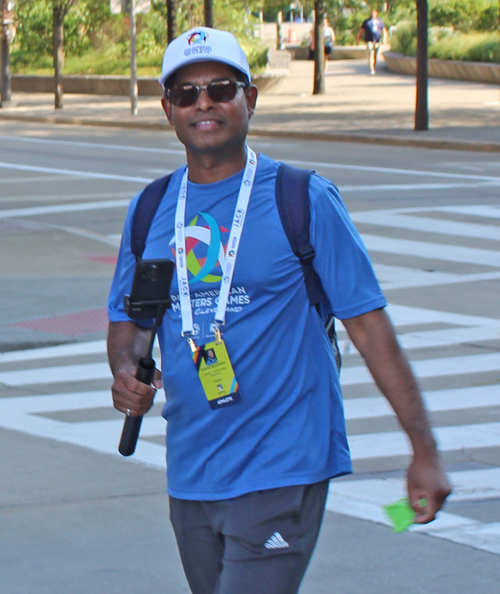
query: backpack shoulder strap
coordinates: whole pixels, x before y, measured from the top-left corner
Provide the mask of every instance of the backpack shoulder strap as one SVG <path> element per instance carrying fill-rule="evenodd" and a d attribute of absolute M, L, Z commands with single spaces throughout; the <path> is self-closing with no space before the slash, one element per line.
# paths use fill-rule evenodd
<path fill-rule="evenodd" d="M 314 249 L 310 242 L 310 227 L 311 217 L 309 195 L 309 183 L 312 171 L 296 168 L 282 163 L 278 170 L 275 191 L 277 206 L 283 227 L 293 252 L 300 260 L 308 297 L 311 306 L 315 306 L 320 315 L 320 305 L 324 296 L 320 280 L 312 265 L 315 254 Z M 334 316 L 330 312 L 325 319 L 325 327 L 332 346 L 337 367 L 337 371 L 340 372 L 341 364 L 341 355 L 337 340 Z"/>
<path fill-rule="evenodd" d="M 322 290 L 320 281 L 312 265 L 315 254 L 314 249 L 310 242 L 310 229 L 311 217 L 309 197 L 309 183 L 312 171 L 296 168 L 282 163 L 278 170 L 275 189 L 276 200 L 279 213 L 284 230 L 294 254 L 299 258 L 302 268 L 309 300 L 311 305 L 318 305 L 322 299 Z"/>
<path fill-rule="evenodd" d="M 165 193 L 171 178 L 171 174 L 152 182 L 144 189 L 137 202 L 132 221 L 131 236 L 131 250 L 137 260 L 141 259 L 145 246 L 150 227 L 162 199 Z"/>

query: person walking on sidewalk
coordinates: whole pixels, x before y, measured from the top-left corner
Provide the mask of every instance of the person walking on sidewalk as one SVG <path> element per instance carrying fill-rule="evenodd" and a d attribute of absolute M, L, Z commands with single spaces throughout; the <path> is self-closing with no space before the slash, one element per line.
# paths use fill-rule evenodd
<path fill-rule="evenodd" d="M 371 75 L 375 75 L 378 53 L 381 42 L 387 43 L 387 30 L 383 22 L 378 16 L 377 10 L 372 10 L 371 13 L 370 18 L 364 20 L 358 33 L 356 41 L 357 46 L 364 32 L 365 43 L 367 47 L 368 61 Z"/>
<path fill-rule="evenodd" d="M 328 64 L 330 56 L 332 55 L 336 40 L 336 36 L 334 28 L 331 25 L 327 17 L 325 15 L 323 23 L 323 39 L 324 47 L 325 69 L 325 73 L 328 69 Z M 314 31 L 313 29 L 310 45 L 309 56 L 310 54 L 310 59 L 314 59 L 315 53 L 315 38 Z"/>
<path fill-rule="evenodd" d="M 151 408 L 156 390 L 164 385 L 166 396 L 163 415 L 167 421 L 167 468 L 170 514 L 186 576 L 193 594 L 297 594 L 316 542 L 324 513 L 329 480 L 352 472 L 341 398 L 339 375 L 327 334 L 317 309 L 309 303 L 301 263 L 292 251 L 277 210 L 275 186 L 279 163 L 247 146 L 248 124 L 256 108 L 257 94 L 244 52 L 230 33 L 202 27 L 180 34 L 166 49 L 160 81 L 164 88 L 163 109 L 186 151 L 187 164 L 174 171 L 148 233 L 144 259 L 176 257 L 176 271 L 171 287 L 173 307 L 167 311 L 158 333 L 164 366 L 150 387 L 135 379 L 138 360 L 146 348 L 149 330 L 130 319 L 124 311 L 124 294 L 129 294 L 136 262 L 131 249 L 131 227 L 139 195 L 131 203 L 124 228 L 117 266 L 109 297 L 108 355 L 114 379 L 112 390 L 115 409 L 133 415 L 143 415 Z M 314 173 L 308 182 L 311 214 L 310 239 L 316 253 L 313 265 L 335 316 L 341 319 L 379 386 L 392 405 L 413 446 L 413 459 L 408 470 L 408 493 L 418 523 L 432 522 L 450 491 L 415 380 L 384 309 L 386 304 L 364 247 L 332 182 Z M 230 397 L 217 398 L 218 374 L 233 380 Z M 203 365 L 194 365 L 211 348 L 218 358 L 203 375 Z"/>

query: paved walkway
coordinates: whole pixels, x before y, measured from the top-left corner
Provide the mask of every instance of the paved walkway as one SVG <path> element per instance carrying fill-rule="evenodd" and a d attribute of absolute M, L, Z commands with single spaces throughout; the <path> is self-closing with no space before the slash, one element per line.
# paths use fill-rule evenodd
<path fill-rule="evenodd" d="M 423 146 L 439 148 L 500 151 L 500 119 L 499 90 L 498 85 L 436 79 L 430 79 L 429 92 L 430 130 L 418 133 L 413 130 L 416 91 L 414 77 L 390 73 L 382 64 L 376 76 L 369 76 L 366 60 L 330 61 L 326 78 L 326 94 L 312 96 L 313 80 L 313 63 L 308 61 L 292 61 L 289 75 L 278 88 L 260 95 L 256 114 L 251 123 L 251 134 L 262 135 Z M 0 118 L 60 123 L 155 128 L 168 126 L 157 98 L 145 97 L 139 98 L 139 115 L 130 115 L 130 99 L 126 97 L 65 94 L 65 107 L 61 110 L 54 110 L 52 94 L 26 94 L 16 93 L 10 106 L 0 109 Z"/>

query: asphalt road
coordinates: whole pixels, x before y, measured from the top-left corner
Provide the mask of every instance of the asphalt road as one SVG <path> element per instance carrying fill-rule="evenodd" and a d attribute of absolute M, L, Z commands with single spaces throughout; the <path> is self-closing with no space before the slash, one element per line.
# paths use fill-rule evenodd
<path fill-rule="evenodd" d="M 122 420 L 109 404 L 110 375 L 104 359 L 105 304 L 128 200 L 150 180 L 173 170 L 184 162 L 184 152 L 173 134 L 131 130 L 36 125 L 2 122 L 0 128 L 0 366 L 0 570 L 3 591 L 9 594 L 157 593 L 182 594 L 187 592 L 169 523 L 165 492 L 163 433 L 159 402 L 146 420 L 136 456 L 125 461 L 115 453 Z M 463 593 L 490 594 L 500 586 L 500 271 L 500 164 L 495 154 L 474 153 L 321 142 L 305 142 L 249 138 L 253 149 L 315 171 L 335 181 L 372 255 L 377 273 L 390 303 L 389 312 L 419 378 L 455 492 L 441 518 L 427 528 L 394 535 L 380 507 L 403 495 L 402 479 L 408 459 L 408 445 L 343 333 L 340 340 L 344 355 L 343 380 L 350 441 L 356 474 L 332 483 L 325 522 L 318 548 L 302 590 L 304 594 L 404 592 L 433 594 L 446 589 Z"/>

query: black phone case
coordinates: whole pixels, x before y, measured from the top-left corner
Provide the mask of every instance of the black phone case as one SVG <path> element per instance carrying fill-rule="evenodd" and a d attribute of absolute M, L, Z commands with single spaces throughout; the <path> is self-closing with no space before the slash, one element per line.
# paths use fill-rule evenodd
<path fill-rule="evenodd" d="M 159 307 L 163 303 L 167 308 L 170 304 L 170 287 L 175 264 L 173 260 L 169 259 L 155 259 L 153 260 L 139 260 L 136 265 L 132 287 L 130 295 L 126 295 L 124 301 L 125 309 L 128 316 L 134 320 L 151 319 L 155 318 Z"/>

